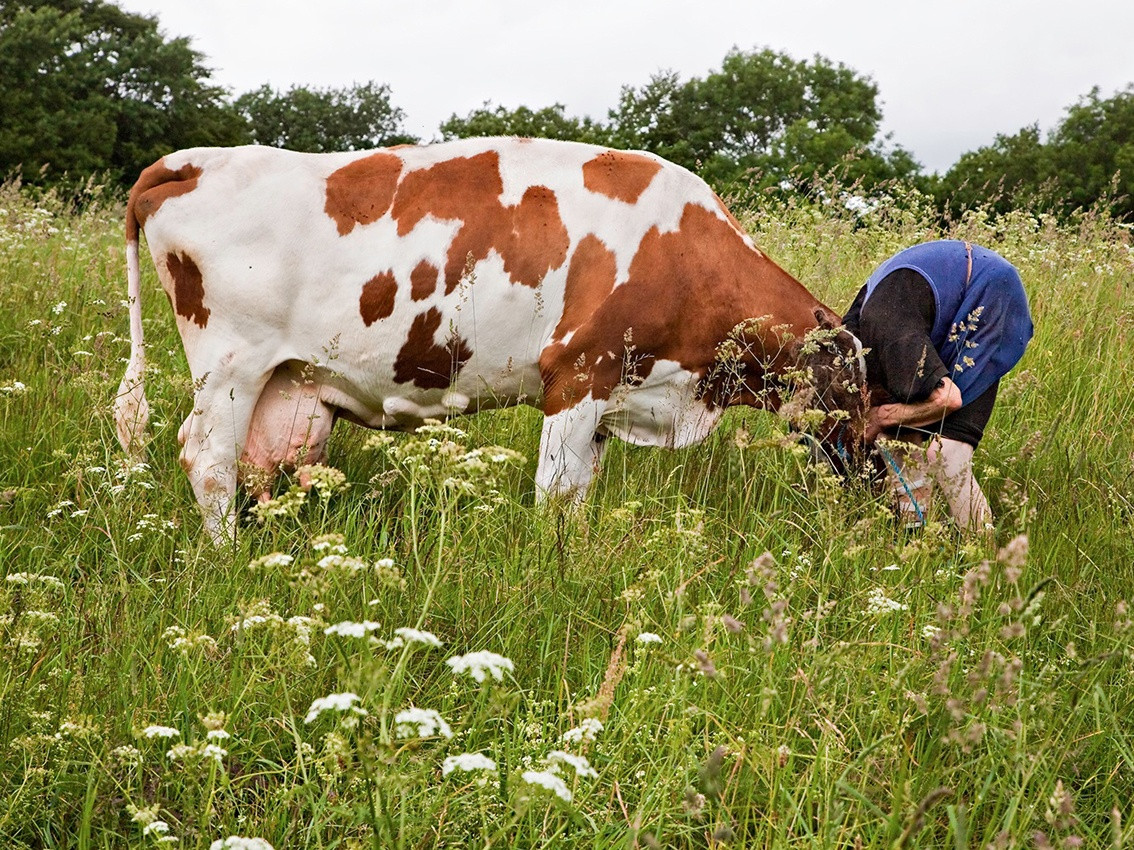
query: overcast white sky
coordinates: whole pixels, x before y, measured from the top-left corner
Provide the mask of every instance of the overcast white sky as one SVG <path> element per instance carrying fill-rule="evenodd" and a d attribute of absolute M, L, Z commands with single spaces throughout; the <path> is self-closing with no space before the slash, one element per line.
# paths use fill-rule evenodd
<path fill-rule="evenodd" d="M 956 0 L 947 3 L 922 0 L 568 0 L 418 0 L 414 2 L 327 0 L 115 0 L 126 9 L 157 16 L 167 36 L 189 36 L 215 72 L 213 80 L 239 94 L 267 83 L 281 90 L 297 84 L 336 88 L 370 80 L 391 85 L 393 103 L 407 112 L 407 129 L 427 140 L 436 137 L 439 124 L 453 113 L 463 115 L 485 103 L 538 108 L 563 102 L 569 114 L 605 119 L 624 85 L 642 86 L 658 70 L 673 69 L 684 79 L 718 69 L 727 50 L 769 47 L 801 59 L 820 54 L 873 78 L 879 88 L 886 132 L 930 170 L 944 171 L 962 154 L 1037 121 L 1045 132 L 1057 124 L 1067 107 L 1097 84 L 1105 97 L 1134 81 L 1134 0 Z"/>

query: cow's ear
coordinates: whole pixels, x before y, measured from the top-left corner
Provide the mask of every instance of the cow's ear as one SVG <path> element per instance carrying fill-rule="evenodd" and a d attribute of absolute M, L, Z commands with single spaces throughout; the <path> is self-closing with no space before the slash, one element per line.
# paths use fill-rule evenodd
<path fill-rule="evenodd" d="M 842 324 L 841 318 L 827 308 L 821 306 L 814 308 L 813 313 L 818 323 L 819 327 L 825 330 L 832 330 Z"/>

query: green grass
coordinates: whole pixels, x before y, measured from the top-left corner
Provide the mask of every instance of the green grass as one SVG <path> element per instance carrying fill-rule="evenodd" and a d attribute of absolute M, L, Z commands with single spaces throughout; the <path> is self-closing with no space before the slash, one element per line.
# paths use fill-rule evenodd
<path fill-rule="evenodd" d="M 245 526 L 235 550 L 205 543 L 191 491 L 177 464 L 176 428 L 190 408 L 190 384 L 170 312 L 147 262 L 145 302 L 154 436 L 148 468 L 126 467 L 108 411 L 128 349 L 120 208 L 93 203 L 79 215 L 51 196 L 35 201 L 10 186 L 0 191 L 0 829 L 3 847 L 151 847 L 164 835 L 144 824 L 162 820 L 180 847 L 201 848 L 229 835 L 263 838 L 275 847 L 1014 847 L 1134 845 L 1133 627 L 1124 602 L 1134 596 L 1134 413 L 1129 386 L 1134 363 L 1134 252 L 1130 231 L 1091 214 L 1065 225 L 1021 213 L 994 221 L 976 213 L 942 231 L 916 195 L 885 199 L 863 219 L 833 204 L 792 201 L 739 212 L 759 244 L 837 310 L 845 307 L 873 266 L 899 248 L 937 235 L 971 239 L 1001 252 L 1022 270 L 1038 329 L 1025 359 L 1007 379 L 976 464 L 999 520 L 995 541 L 963 541 L 941 524 L 906 538 L 878 499 L 815 476 L 782 440 L 783 424 L 765 413 L 733 410 L 706 444 L 679 453 L 611 445 L 602 476 L 581 517 L 536 508 L 532 490 L 540 417 L 526 408 L 459 420 L 456 444 L 509 446 L 529 459 L 477 476 L 407 435 L 388 446 L 367 446 L 367 433 L 341 425 L 330 455 L 350 486 L 312 494 L 296 513 Z M 557 749 L 587 757 L 597 777 L 560 767 L 571 802 L 522 779 Z M 514 672 L 480 683 L 453 673 L 445 660 L 482 649 L 508 657 Z M 394 716 L 409 706 L 438 711 L 453 737 L 400 737 Z M 315 699 L 350 691 L 367 715 L 330 711 L 304 722 Z M 441 772 L 444 759 L 468 751 L 493 759 L 495 773 Z M 386 645 L 400 626 L 431 631 L 444 647 Z M 324 635 L 327 624 L 380 622 L 368 639 Z M 590 717 L 604 724 L 593 740 L 563 740 Z M 209 728 L 226 730 L 217 759 L 204 750 Z M 340 534 L 347 561 L 312 541 Z M 456 473 L 469 482 L 464 496 L 439 484 Z M 145 737 L 149 725 L 176 728 L 176 739 Z M 290 555 L 290 564 L 264 564 L 270 553 Z"/>

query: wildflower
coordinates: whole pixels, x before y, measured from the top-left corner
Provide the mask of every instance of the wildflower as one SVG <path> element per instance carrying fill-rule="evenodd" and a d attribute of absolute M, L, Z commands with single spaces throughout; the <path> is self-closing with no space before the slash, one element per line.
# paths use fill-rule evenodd
<path fill-rule="evenodd" d="M 128 745 L 124 745 L 115 748 L 110 751 L 111 757 L 120 765 L 124 767 L 138 767 L 142 764 L 143 758 L 141 751 L 135 747 Z"/>
<path fill-rule="evenodd" d="M 331 694 L 313 701 L 305 718 L 305 723 L 311 723 L 326 711 L 349 712 L 359 716 L 367 716 L 367 711 L 356 704 L 362 700 L 358 695 L 350 692 Z"/>
<path fill-rule="evenodd" d="M 319 569 L 325 571 L 340 571 L 355 574 L 363 571 L 367 569 L 367 563 L 359 558 L 337 554 L 331 554 L 324 557 L 317 562 L 315 566 Z"/>
<path fill-rule="evenodd" d="M 271 844 L 262 838 L 250 837 L 229 836 L 228 838 L 222 840 L 220 839 L 213 841 L 210 846 L 210 850 L 274 850 Z"/>
<path fill-rule="evenodd" d="M 327 552 L 330 554 L 346 554 L 347 552 L 343 535 L 335 533 L 329 533 L 313 538 L 311 542 L 311 547 L 314 552 Z"/>
<path fill-rule="evenodd" d="M 538 786 L 553 793 L 566 803 L 570 803 L 572 799 L 572 793 L 560 777 L 553 773 L 546 771 L 525 771 L 522 775 L 523 781 L 529 784 Z"/>
<path fill-rule="evenodd" d="M 598 733 L 602 731 L 604 727 L 602 722 L 596 718 L 586 718 L 581 721 L 580 726 L 570 729 L 561 736 L 561 742 L 566 743 L 593 742 L 597 737 Z"/>
<path fill-rule="evenodd" d="M 169 826 L 167 822 L 160 820 L 155 820 L 144 826 L 142 831 L 143 837 L 148 837 L 152 835 L 164 835 L 169 832 Z"/>
<path fill-rule="evenodd" d="M 195 650 L 200 650 L 208 654 L 215 654 L 218 648 L 215 640 L 210 636 L 195 632 L 188 632 L 177 626 L 170 626 L 163 633 L 163 637 L 167 642 L 169 648 L 179 653 L 184 657 L 188 657 Z"/>
<path fill-rule="evenodd" d="M 463 753 L 458 755 L 445 758 L 442 764 L 442 775 L 446 776 L 455 770 L 460 770 L 465 772 L 480 771 L 496 771 L 496 765 L 494 761 L 480 753 Z"/>
<path fill-rule="evenodd" d="M 868 597 L 866 609 L 867 613 L 881 616 L 891 612 L 908 610 L 908 606 L 904 604 L 889 598 L 885 595 L 885 591 L 881 588 L 873 588 Z"/>
<path fill-rule="evenodd" d="M 229 753 L 225 749 L 216 744 L 209 743 L 199 750 L 199 754 L 202 758 L 214 760 L 218 765 L 222 764 L 222 760 Z"/>
<path fill-rule="evenodd" d="M 942 633 L 942 629 L 938 626 L 933 624 L 926 624 L 921 631 L 922 636 L 931 640 L 933 639 Z"/>
<path fill-rule="evenodd" d="M 707 678 L 714 678 L 719 674 L 708 654 L 702 650 L 695 650 L 694 657 L 697 662 L 699 671 Z"/>
<path fill-rule="evenodd" d="M 480 651 L 448 659 L 446 663 L 456 675 L 467 672 L 476 682 L 484 682 L 489 673 L 496 681 L 502 681 L 504 672 L 514 673 L 514 666 L 511 660 L 501 655 L 488 651 Z"/>
<path fill-rule="evenodd" d="M 216 740 L 226 740 L 231 738 L 231 734 L 223 729 L 209 729 L 206 736 L 207 740 L 213 741 Z"/>
<path fill-rule="evenodd" d="M 380 623 L 367 620 L 360 623 L 349 621 L 345 621 L 328 626 L 324 630 L 324 634 L 360 638 L 380 628 Z"/>
<path fill-rule="evenodd" d="M 25 586 L 36 584 L 40 584 L 51 590 L 64 590 L 64 583 L 59 579 L 53 576 L 43 574 L 24 572 L 10 574 L 6 576 L 6 580 L 9 584 Z"/>
<path fill-rule="evenodd" d="M 198 754 L 197 748 L 193 746 L 184 743 L 174 745 L 166 754 L 167 758 L 173 761 L 184 761 Z"/>
<path fill-rule="evenodd" d="M 423 738 L 432 737 L 436 734 L 448 739 L 452 737 L 452 732 L 447 722 L 434 710 L 411 707 L 398 712 L 395 716 L 394 721 L 397 735 L 401 738 L 409 738 L 414 737 Z"/>
<path fill-rule="evenodd" d="M 744 625 L 740 620 L 726 613 L 727 614 L 722 615 L 721 620 L 727 631 L 734 634 L 743 631 Z"/>
<path fill-rule="evenodd" d="M 579 756 L 558 750 L 553 750 L 545 757 L 551 771 L 558 774 L 560 765 L 565 764 L 571 767 L 579 777 L 597 778 L 597 771 L 592 767 L 584 756 Z"/>
<path fill-rule="evenodd" d="M 406 627 L 395 628 L 395 634 L 404 641 L 408 643 L 419 643 L 436 648 L 440 648 L 443 644 L 435 635 L 429 632 Z"/>
<path fill-rule="evenodd" d="M 290 566 L 293 562 L 293 557 L 284 553 L 274 552 L 251 561 L 248 565 L 249 570 L 253 571 L 282 569 Z"/>
<path fill-rule="evenodd" d="M 322 495 L 326 496 L 349 489 L 349 484 L 346 480 L 345 474 L 338 469 L 320 464 L 300 466 L 296 471 L 297 476 L 309 486 L 313 488 Z"/>
<path fill-rule="evenodd" d="M 651 632 L 640 632 L 636 639 L 636 642 L 643 645 L 663 643 L 663 639 L 658 634 Z"/>
<path fill-rule="evenodd" d="M 152 725 L 145 727 L 142 731 L 142 735 L 147 738 L 151 739 L 158 738 L 172 738 L 177 737 L 181 734 L 177 729 L 170 727 L 158 725 Z"/>
<path fill-rule="evenodd" d="M 55 315 L 59 315 L 64 312 L 68 305 L 66 301 L 60 301 L 51 307 L 51 312 Z"/>
<path fill-rule="evenodd" d="M 19 395 L 23 394 L 28 390 L 25 384 L 19 381 L 13 381 L 11 384 L 0 386 L 0 393 L 8 395 Z"/>

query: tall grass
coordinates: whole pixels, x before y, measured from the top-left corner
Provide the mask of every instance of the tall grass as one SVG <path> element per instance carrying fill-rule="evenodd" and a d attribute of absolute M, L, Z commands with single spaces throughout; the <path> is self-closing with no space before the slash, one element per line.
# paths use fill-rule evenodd
<path fill-rule="evenodd" d="M 836 309 L 843 309 L 874 266 L 899 248 L 935 236 L 967 238 L 999 251 L 1019 267 L 1033 305 L 1037 337 L 1003 388 L 976 465 L 998 517 L 996 541 L 965 541 L 938 523 L 916 537 L 901 533 L 880 501 L 809 472 L 773 416 L 736 410 L 704 445 L 677 453 L 615 445 L 582 516 L 533 506 L 538 414 L 526 409 L 486 414 L 389 442 L 346 427 L 335 436 L 323 487 L 259 522 L 249 517 L 234 550 L 205 544 L 192 495 L 176 461 L 176 426 L 190 410 L 190 382 L 168 308 L 149 269 L 145 300 L 154 437 L 149 465 L 128 465 L 117 448 L 108 409 L 128 348 L 119 208 L 92 202 L 79 214 L 51 195 L 34 200 L 8 185 L 0 193 L 0 845 L 15 847 L 209 846 L 229 836 L 262 839 L 276 848 L 485 846 L 1118 847 L 1134 845 L 1133 627 L 1126 600 L 1134 596 L 1134 449 L 1130 373 L 1134 366 L 1134 252 L 1130 231 L 1092 213 L 1065 224 L 1023 213 L 992 219 L 976 211 L 942 230 L 916 194 L 882 198 L 862 213 L 823 200 L 771 200 L 740 215 L 762 248 Z M 474 652 L 496 653 L 512 665 L 458 671 Z M 504 445 L 530 459 L 517 464 L 498 451 L 468 451 Z"/>

